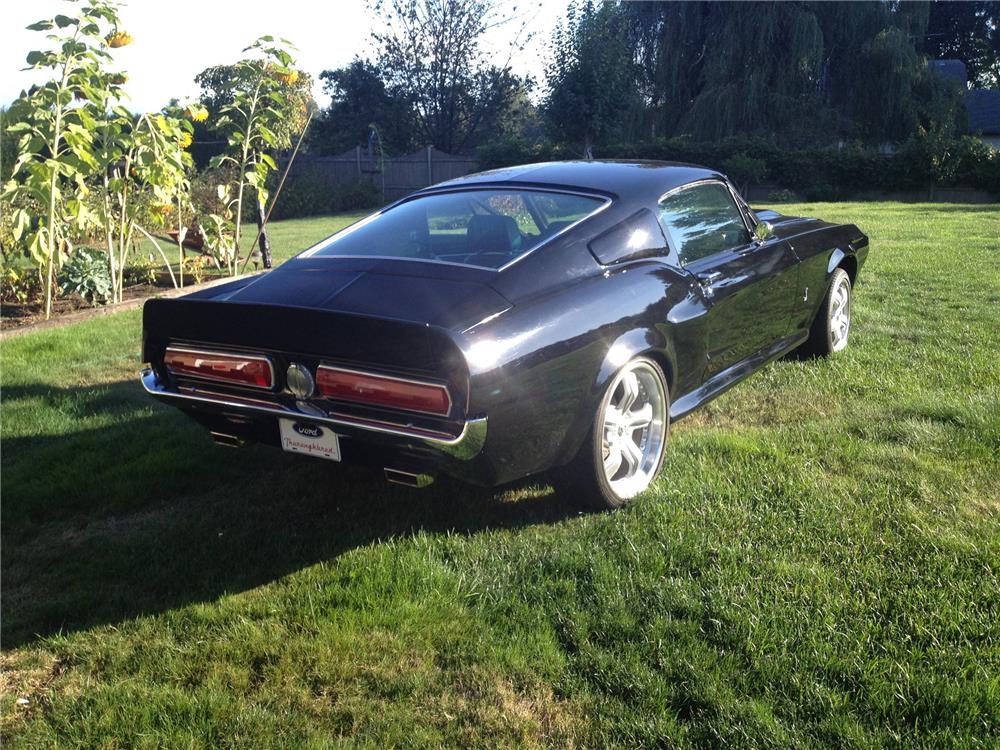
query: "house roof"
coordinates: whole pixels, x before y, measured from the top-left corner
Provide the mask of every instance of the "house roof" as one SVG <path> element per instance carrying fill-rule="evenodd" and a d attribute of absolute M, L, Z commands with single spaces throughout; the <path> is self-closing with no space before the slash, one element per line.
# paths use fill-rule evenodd
<path fill-rule="evenodd" d="M 930 60 L 927 64 L 932 68 L 943 78 L 959 82 L 964 89 L 967 85 L 968 80 L 966 64 L 962 61 L 957 59 L 945 59 L 941 60 Z"/>
<path fill-rule="evenodd" d="M 984 135 L 1000 135 L 1000 90 L 992 89 L 984 89 L 980 90 L 970 90 L 965 93 L 965 105 L 967 113 L 968 129 L 971 134 L 980 133 Z"/>

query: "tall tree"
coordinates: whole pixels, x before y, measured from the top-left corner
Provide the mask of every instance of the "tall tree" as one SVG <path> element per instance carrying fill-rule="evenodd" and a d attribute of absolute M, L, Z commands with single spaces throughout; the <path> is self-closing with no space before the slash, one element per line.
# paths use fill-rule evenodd
<path fill-rule="evenodd" d="M 929 3 L 869 2 L 798 2 L 695 2 L 627 3 L 622 7 L 634 57 L 641 67 L 640 89 L 660 134 L 716 139 L 738 134 L 756 134 L 813 143 L 817 135 L 861 138 L 876 141 L 906 138 L 919 126 L 945 130 L 954 127 L 957 100 L 927 70 L 918 48 L 926 32 Z"/>
<path fill-rule="evenodd" d="M 616 135 L 627 111 L 636 99 L 635 84 L 637 74 L 626 35 L 623 16 L 618 6 L 608 3 L 596 5 L 589 0 L 578 9 L 573 3 L 569 7 L 565 23 L 557 27 L 553 36 L 553 59 L 549 69 L 548 91 L 542 108 L 552 136 L 580 145 L 584 158 L 592 158 L 593 147 Z"/>
<path fill-rule="evenodd" d="M 922 49 L 931 57 L 938 59 L 952 58 L 961 59 L 966 65 L 971 85 L 981 88 L 1000 88 L 1000 2 L 943 2 L 939 0 L 930 4 L 930 14 Z"/>
<path fill-rule="evenodd" d="M 449 152 L 463 152 L 474 146 L 483 133 L 490 132 L 508 109 L 522 83 L 510 70 L 511 58 L 523 46 L 525 25 L 511 8 L 509 12 L 498 0 L 375 0 L 376 29 L 372 36 L 378 51 L 378 65 L 390 94 L 407 102 L 412 109 L 415 139 Z M 494 62 L 483 46 L 483 36 L 492 29 L 520 22 L 520 27 L 506 60 Z"/>
<path fill-rule="evenodd" d="M 394 94 L 388 89 L 383 72 L 377 64 L 356 57 L 351 63 L 340 69 L 323 71 L 320 75 L 325 92 L 331 97 L 331 102 L 310 132 L 310 151 L 322 154 L 337 154 L 367 141 L 372 124 L 376 126 L 381 136 L 384 148 L 391 153 L 404 153 L 415 147 L 415 117 L 413 108 L 407 98 Z"/>

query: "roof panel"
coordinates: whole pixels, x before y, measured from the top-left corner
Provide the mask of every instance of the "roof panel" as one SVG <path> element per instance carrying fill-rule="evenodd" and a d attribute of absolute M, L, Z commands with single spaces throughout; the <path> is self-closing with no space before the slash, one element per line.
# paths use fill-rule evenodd
<path fill-rule="evenodd" d="M 693 165 L 673 162 L 592 160 L 538 163 L 500 169 L 468 175 L 433 186 L 429 191 L 447 187 L 466 187 L 478 184 L 517 183 L 575 188 L 613 194 L 622 198 L 653 199 L 673 188 L 701 179 L 720 176 L 718 172 Z"/>

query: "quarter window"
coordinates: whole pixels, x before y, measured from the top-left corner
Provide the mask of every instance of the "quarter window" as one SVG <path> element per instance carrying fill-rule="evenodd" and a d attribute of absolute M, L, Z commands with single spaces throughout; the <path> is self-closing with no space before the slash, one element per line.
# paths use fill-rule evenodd
<path fill-rule="evenodd" d="M 659 205 L 659 217 L 661 223 L 672 239 L 676 246 L 681 264 L 687 264 L 719 252 L 748 244 L 751 238 L 741 213 L 727 187 L 720 182 L 708 182 L 681 189 L 663 198 Z"/>

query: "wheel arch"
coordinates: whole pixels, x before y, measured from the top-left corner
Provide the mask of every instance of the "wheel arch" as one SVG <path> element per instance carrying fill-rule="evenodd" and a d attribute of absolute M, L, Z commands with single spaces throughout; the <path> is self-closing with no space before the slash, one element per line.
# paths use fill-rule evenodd
<path fill-rule="evenodd" d="M 654 361 L 662 370 L 667 382 L 667 396 L 669 400 L 676 378 L 676 357 L 672 340 L 667 331 L 652 326 L 632 329 L 622 333 L 608 345 L 585 399 L 564 439 L 557 456 L 556 464 L 564 464 L 575 456 L 591 427 L 598 402 L 608 385 L 617 373 L 625 364 L 639 356 L 644 356 Z"/>
<path fill-rule="evenodd" d="M 828 263 L 827 272 L 827 285 L 828 285 L 835 270 L 841 267 L 848 275 L 853 288 L 857 277 L 859 267 L 856 256 L 852 253 L 846 252 L 837 247 L 832 253 Z"/>

